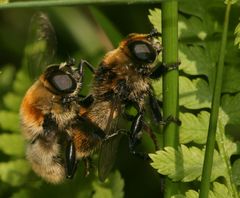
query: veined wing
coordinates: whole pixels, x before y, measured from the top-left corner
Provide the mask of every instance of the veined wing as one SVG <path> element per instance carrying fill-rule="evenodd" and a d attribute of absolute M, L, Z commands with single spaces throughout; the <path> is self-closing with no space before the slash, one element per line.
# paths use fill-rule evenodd
<path fill-rule="evenodd" d="M 121 111 L 121 104 L 119 100 L 119 97 L 116 96 L 114 99 L 107 125 L 105 132 L 106 134 L 106 138 L 102 143 L 100 150 L 98 165 L 98 172 L 99 178 L 102 182 L 106 179 L 110 172 L 116 160 L 117 152 L 122 135 L 121 134 L 117 132 L 117 127 L 120 115 L 119 115 Z M 118 113 L 117 117 L 114 120 L 114 112 L 117 111 Z"/>
<path fill-rule="evenodd" d="M 30 24 L 27 42 L 27 44 L 25 48 L 25 64 L 32 80 L 37 78 L 43 71 L 48 65 L 53 63 L 56 50 L 56 43 L 57 43 L 54 29 L 51 23 L 46 14 L 45 14 L 41 12 L 37 12 L 32 18 Z"/>

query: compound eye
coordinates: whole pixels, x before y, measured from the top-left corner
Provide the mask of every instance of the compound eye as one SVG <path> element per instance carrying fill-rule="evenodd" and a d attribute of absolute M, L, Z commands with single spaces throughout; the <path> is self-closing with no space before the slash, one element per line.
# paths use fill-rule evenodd
<path fill-rule="evenodd" d="M 130 43 L 128 46 L 130 50 L 130 51 L 137 60 L 142 61 L 148 63 L 153 63 L 156 57 L 156 52 L 153 47 L 149 44 L 145 42 L 141 41 L 137 41 Z"/>
<path fill-rule="evenodd" d="M 62 72 L 54 74 L 50 80 L 51 83 L 54 88 L 58 91 L 66 93 L 70 93 L 74 91 L 76 88 L 76 83 L 73 78 L 69 76 L 69 75 Z"/>

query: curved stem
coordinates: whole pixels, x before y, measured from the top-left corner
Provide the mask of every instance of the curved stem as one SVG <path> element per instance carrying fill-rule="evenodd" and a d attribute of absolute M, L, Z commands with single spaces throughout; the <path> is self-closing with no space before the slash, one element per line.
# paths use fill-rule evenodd
<path fill-rule="evenodd" d="M 229 0 L 226 9 L 225 13 L 224 26 L 222 37 L 220 50 L 219 59 L 217 67 L 216 76 L 214 87 L 214 91 L 213 95 L 211 111 L 208 133 L 204 162 L 202 175 L 202 179 L 200 187 L 200 192 L 199 196 L 200 198 L 204 198 L 208 197 L 208 195 L 210 187 L 210 180 L 212 169 L 213 159 L 213 155 L 215 146 L 216 132 L 220 102 L 221 94 L 222 83 L 224 64 L 224 58 L 226 46 L 227 38 L 228 27 L 229 21 L 229 17 L 231 5 L 231 0 Z"/>
<path fill-rule="evenodd" d="M 217 143 L 220 155 L 226 165 L 226 176 L 225 174 L 226 183 L 227 189 L 228 187 L 229 194 L 231 194 L 231 197 L 238 198 L 238 194 L 236 186 L 234 183 L 233 179 L 232 170 L 231 164 L 229 158 L 230 160 L 230 156 L 228 154 L 227 148 L 226 148 L 224 143 L 226 142 L 226 137 L 224 132 L 225 124 L 223 124 L 223 120 L 222 122 L 221 120 L 218 126 L 219 130 L 217 132 L 217 137 L 216 135 L 217 141 Z"/>

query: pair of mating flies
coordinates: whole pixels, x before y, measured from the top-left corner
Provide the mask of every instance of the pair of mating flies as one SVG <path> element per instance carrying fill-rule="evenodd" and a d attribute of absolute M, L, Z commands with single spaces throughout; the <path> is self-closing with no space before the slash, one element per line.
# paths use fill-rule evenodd
<path fill-rule="evenodd" d="M 22 102 L 20 110 L 22 132 L 27 142 L 26 156 L 35 172 L 44 179 L 51 183 L 60 183 L 66 178 L 72 178 L 76 170 L 78 160 L 83 159 L 88 166 L 88 159 L 96 149 L 100 149 L 99 164 L 99 176 L 101 180 L 105 180 L 113 165 L 121 135 L 121 130 L 118 130 L 117 125 L 120 116 L 129 104 L 135 107 L 137 111 L 136 115 L 131 117 L 132 124 L 128 134 L 129 140 L 130 151 L 135 154 L 142 154 L 135 151 L 135 147 L 138 143 L 141 137 L 141 129 L 147 127 L 143 119 L 145 108 L 146 98 L 149 98 L 149 104 L 154 116 L 155 120 L 159 122 L 162 120 L 159 105 L 153 94 L 151 86 L 151 79 L 159 78 L 163 71 L 162 67 L 153 67 L 155 60 L 163 48 L 156 38 L 161 34 L 154 30 L 149 34 L 131 34 L 121 41 L 117 48 L 107 53 L 97 68 L 95 69 L 86 61 L 82 61 L 76 69 L 73 61 L 48 66 L 38 79 L 28 90 Z M 84 98 L 80 97 L 80 92 L 82 87 L 83 69 L 85 65 L 90 68 L 93 73 L 93 82 L 91 86 L 90 95 Z"/>

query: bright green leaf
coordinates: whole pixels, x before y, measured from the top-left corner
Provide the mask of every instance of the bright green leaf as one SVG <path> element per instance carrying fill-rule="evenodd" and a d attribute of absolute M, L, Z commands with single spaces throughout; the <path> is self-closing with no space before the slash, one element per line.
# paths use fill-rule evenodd
<path fill-rule="evenodd" d="M 6 154 L 8 155 L 19 156 L 21 157 L 24 156 L 24 150 L 25 150 L 23 137 L 19 134 L 1 134 L 0 137 L 0 150 Z"/>
<path fill-rule="evenodd" d="M 23 160 L 17 160 L 13 161 L 5 162 L 0 163 L 0 180 L 9 184 L 13 186 L 19 186 L 25 183 L 27 178 L 26 177 L 30 170 L 30 167 L 27 161 Z"/>
<path fill-rule="evenodd" d="M 19 109 L 22 99 L 23 98 L 18 95 L 12 92 L 8 92 L 5 96 L 4 94 L 3 100 L 4 104 L 6 107 L 7 108 L 10 110 L 17 112 L 19 111 Z"/>
<path fill-rule="evenodd" d="M 178 24 L 179 26 L 178 32 L 180 38 L 183 43 L 198 43 L 206 39 L 207 35 L 208 34 L 206 29 L 202 20 L 197 17 L 194 17 L 186 18 L 181 15 L 180 15 Z M 187 41 L 184 40 L 188 39 L 187 40 Z M 192 31 L 189 31 L 190 30 Z"/>
<path fill-rule="evenodd" d="M 228 4 L 229 1 L 231 4 L 236 4 L 234 3 L 238 2 L 238 0 L 225 0 L 224 3 L 227 4 Z"/>
<path fill-rule="evenodd" d="M 95 193 L 93 196 L 93 198 L 123 198 L 124 196 L 123 187 L 124 189 L 124 182 L 119 172 L 117 171 L 113 173 L 112 173 L 107 180 L 103 183 L 102 183 L 99 181 L 96 182 L 95 180 L 93 183 L 93 187 L 95 191 Z"/>
<path fill-rule="evenodd" d="M 219 111 L 219 115 L 217 128 L 216 141 L 217 139 L 218 146 L 220 150 L 223 149 L 222 151 L 229 159 L 233 154 L 237 154 L 238 152 L 238 143 L 237 143 L 233 141 L 231 136 L 227 135 L 229 136 L 225 135 L 227 134 L 226 130 L 229 119 L 229 117 L 220 107 Z"/>
<path fill-rule="evenodd" d="M 165 147 L 164 150 L 158 151 L 154 154 L 149 155 L 153 162 L 150 164 L 161 174 L 166 175 L 174 181 L 178 181 L 189 182 L 201 178 L 202 170 L 204 155 L 204 150 L 200 150 L 199 148 L 195 147 L 191 147 L 189 148 L 184 145 L 181 145 L 181 149 L 177 151 L 170 147 Z M 226 175 L 226 169 L 225 165 L 222 160 L 217 151 L 215 151 L 214 155 L 214 159 L 211 181 L 215 180 L 218 177 Z"/>
<path fill-rule="evenodd" d="M 228 190 L 226 186 L 222 184 L 217 182 L 213 182 L 213 189 L 209 191 L 209 198 L 231 198 L 230 193 L 229 195 Z M 186 193 L 186 198 L 197 198 L 199 197 L 199 193 L 197 191 L 193 190 L 188 190 Z"/>
<path fill-rule="evenodd" d="M 215 62 L 209 54 L 210 52 L 205 49 L 204 47 L 196 45 L 188 45 L 190 46 L 182 45 L 183 44 L 179 45 L 179 57 L 181 61 L 180 69 L 181 69 L 186 73 L 192 75 L 201 75 L 201 74 L 206 76 L 209 78 L 213 78 L 211 73 L 215 71 Z"/>
<path fill-rule="evenodd" d="M 204 9 L 204 7 L 200 4 L 203 2 L 196 0 L 191 0 L 191 3 L 188 2 L 190 1 L 182 1 L 179 5 L 179 10 L 184 13 L 187 14 L 196 16 L 202 19 L 203 19 L 205 14 L 206 14 L 206 9 Z"/>
<path fill-rule="evenodd" d="M 3 67 L 0 70 L 0 94 L 4 93 L 5 91 L 9 91 L 11 85 L 12 85 L 14 77 L 15 68 L 11 65 L 7 65 Z"/>
<path fill-rule="evenodd" d="M 171 198 L 187 198 L 183 195 L 181 194 L 178 194 L 171 196 Z"/>
<path fill-rule="evenodd" d="M 240 67 L 236 64 L 240 64 L 240 62 L 237 62 L 239 63 L 232 65 L 234 64 L 226 65 L 225 70 L 224 81 L 222 89 L 222 92 L 229 93 L 235 93 L 240 91 L 240 85 L 239 87 L 240 81 L 240 77 L 239 79 L 240 73 Z M 231 58 L 230 56 L 229 58 Z M 235 59 L 236 61 L 236 58 Z"/>
<path fill-rule="evenodd" d="M 180 119 L 182 122 L 182 126 L 181 124 L 179 135 L 180 133 L 180 143 L 188 143 L 192 141 L 199 144 L 203 144 L 206 143 L 207 134 L 209 121 L 209 117 L 210 117 L 209 113 L 205 111 L 201 111 L 196 117 L 195 115 L 190 113 L 186 113 L 180 114 Z"/>
<path fill-rule="evenodd" d="M 240 23 L 238 23 L 238 25 L 236 27 L 234 32 L 235 36 L 234 45 L 238 45 L 238 48 L 240 48 Z"/>
<path fill-rule="evenodd" d="M 191 81 L 191 80 L 185 77 L 181 77 L 180 75 L 179 82 L 179 90 L 180 94 L 179 101 L 181 106 L 185 106 L 186 108 L 193 109 L 208 108 L 210 107 L 211 97 L 211 93 L 209 89 L 208 85 L 206 81 L 200 78 L 196 79 Z"/>
<path fill-rule="evenodd" d="M 5 4 L 9 2 L 9 0 L 0 0 L 0 4 Z"/>
<path fill-rule="evenodd" d="M 27 71 L 23 71 L 23 69 L 18 72 L 15 80 L 13 86 L 14 91 L 20 95 L 24 95 L 26 91 L 31 85 L 32 84 L 29 74 L 27 74 Z"/>
<path fill-rule="evenodd" d="M 4 130 L 8 130 L 14 132 L 19 132 L 19 117 L 18 113 L 7 111 L 0 111 L 0 128 Z"/>
<path fill-rule="evenodd" d="M 223 184 L 216 182 L 214 182 L 213 185 L 213 192 L 216 198 L 231 198 L 231 195 L 230 195 L 228 190 L 226 186 Z"/>
<path fill-rule="evenodd" d="M 193 16 L 187 18 L 180 15 L 179 20 L 179 34 L 180 38 L 179 51 L 179 58 L 181 62 L 180 68 L 186 73 L 192 75 L 205 75 L 208 79 L 211 88 L 213 87 L 215 74 L 215 66 L 217 61 L 219 50 L 219 39 L 215 37 L 218 30 L 219 29 L 215 27 L 217 23 L 213 21 L 209 15 L 203 15 L 206 20 L 202 20 L 197 17 Z"/>
<path fill-rule="evenodd" d="M 238 149 L 239 147 L 239 143 L 237 143 L 230 139 L 230 137 L 228 137 L 225 135 L 225 131 L 220 131 L 218 132 L 217 133 L 217 140 L 218 144 L 222 144 L 224 151 L 224 152 L 228 157 L 229 159 L 233 154 L 237 154 L 239 153 Z M 223 138 L 220 139 L 220 133 L 223 133 L 224 134 Z M 219 126 L 217 130 L 221 130 Z"/>
<path fill-rule="evenodd" d="M 188 190 L 186 193 L 186 198 L 198 198 L 199 197 L 199 193 L 193 190 Z"/>
<path fill-rule="evenodd" d="M 225 94 L 222 98 L 222 100 L 221 105 L 223 110 L 228 117 L 228 119 L 227 121 L 225 117 L 225 119 L 228 124 L 239 124 L 240 122 L 240 93 L 237 94 L 232 96 L 232 95 Z"/>
<path fill-rule="evenodd" d="M 95 191 L 95 192 L 93 196 L 93 198 L 113 198 L 113 196 L 111 190 L 107 188 L 101 187 L 103 186 L 98 185 L 96 183 L 92 185 L 94 186 L 93 187 Z"/>
<path fill-rule="evenodd" d="M 240 159 L 236 159 L 238 160 L 234 161 L 232 168 L 232 176 L 234 181 L 237 186 L 240 186 L 240 167 L 239 169 L 240 165 Z"/>
<path fill-rule="evenodd" d="M 157 32 L 162 32 L 162 24 L 161 15 L 162 17 L 161 12 L 161 10 L 156 8 L 157 9 L 151 10 L 149 10 L 150 15 L 148 15 L 149 20 L 154 27 L 155 28 L 159 31 Z"/>
<path fill-rule="evenodd" d="M 213 191 L 210 190 L 209 193 L 208 197 L 211 198 L 218 198 L 214 195 Z"/>
<path fill-rule="evenodd" d="M 194 79 L 196 80 L 191 80 L 186 77 L 180 75 L 179 80 L 179 89 L 180 95 L 179 100 L 180 106 L 184 106 L 187 108 L 191 109 L 210 108 L 211 104 L 211 94 L 210 89 L 206 81 L 200 78 Z M 162 80 L 152 81 L 152 85 L 154 89 L 156 95 L 161 101 L 162 97 Z"/>

